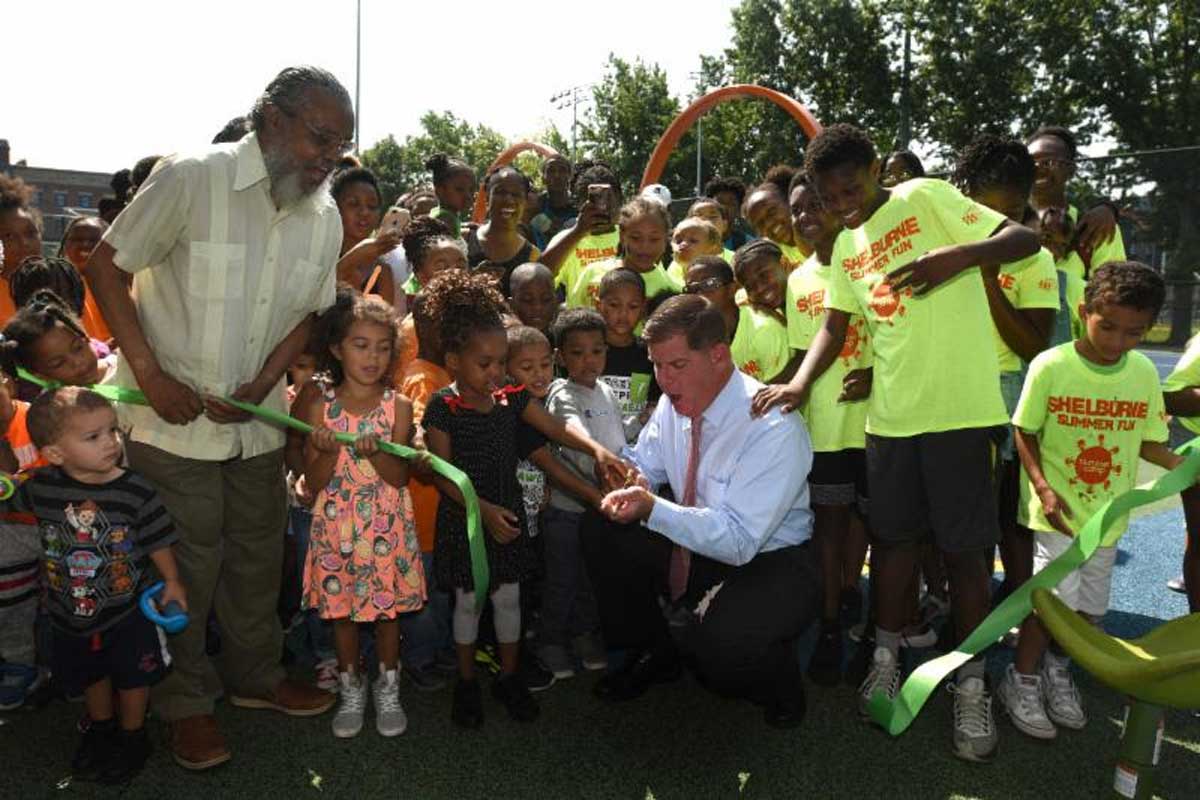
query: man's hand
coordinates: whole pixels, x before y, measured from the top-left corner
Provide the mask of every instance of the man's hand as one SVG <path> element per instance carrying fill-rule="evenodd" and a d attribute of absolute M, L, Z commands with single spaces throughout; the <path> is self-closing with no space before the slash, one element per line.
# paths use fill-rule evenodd
<path fill-rule="evenodd" d="M 219 424 L 232 424 L 246 422 L 252 418 L 252 414 L 225 402 L 219 398 L 209 395 L 204 398 L 204 413 L 211 420 Z M 264 387 L 258 378 L 239 387 L 232 393 L 231 397 L 236 400 L 258 406 L 266 397 L 272 387 L 268 385 Z"/>
<path fill-rule="evenodd" d="M 756 392 L 751 405 L 751 414 L 755 417 L 761 417 L 774 407 L 779 406 L 782 413 L 790 413 L 803 405 L 807 401 L 808 392 L 795 389 L 789 384 L 776 384 L 766 386 Z"/>
<path fill-rule="evenodd" d="M 870 395 L 873 383 L 873 368 L 868 367 L 848 371 L 843 380 L 843 387 L 837 402 L 857 402 L 867 399 Z"/>
<path fill-rule="evenodd" d="M 655 501 L 653 495 L 645 488 L 641 486 L 634 486 L 613 491 L 604 497 L 600 505 L 600 510 L 613 521 L 624 524 L 648 519 Z"/>
<path fill-rule="evenodd" d="M 499 543 L 506 544 L 517 538 L 520 533 L 519 520 L 516 514 L 509 509 L 497 505 L 481 499 L 479 503 L 481 516 L 485 527 L 489 534 Z"/>
<path fill-rule="evenodd" d="M 963 248 L 957 244 L 932 250 L 890 274 L 887 279 L 895 294 L 906 288 L 911 288 L 916 296 L 922 296 L 933 290 L 971 266 Z"/>
<path fill-rule="evenodd" d="M 1068 505 L 1048 484 L 1036 490 L 1047 520 L 1057 531 L 1069 536 L 1074 536 L 1074 532 L 1066 520 L 1071 518 L 1072 514 Z"/>
<path fill-rule="evenodd" d="M 1112 241 L 1117 230 L 1117 219 L 1111 207 L 1102 204 L 1094 207 L 1079 217 L 1075 230 L 1074 238 L 1077 245 L 1082 248 L 1089 250 L 1093 250 L 1102 245 Z"/>
<path fill-rule="evenodd" d="M 199 417 L 204 410 L 204 405 L 199 395 L 192 389 L 169 375 L 160 369 L 156 369 L 138 381 L 139 386 L 153 410 L 167 423 L 177 425 L 187 424 Z"/>

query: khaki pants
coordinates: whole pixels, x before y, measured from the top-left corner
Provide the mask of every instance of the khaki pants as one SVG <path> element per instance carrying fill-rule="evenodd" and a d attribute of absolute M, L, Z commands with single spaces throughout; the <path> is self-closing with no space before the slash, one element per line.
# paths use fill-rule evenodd
<path fill-rule="evenodd" d="M 275 611 L 280 588 L 286 513 L 286 494 L 282 449 L 252 458 L 211 461 L 184 458 L 141 443 L 129 442 L 127 450 L 130 466 L 154 484 L 180 533 L 173 550 L 187 595 L 191 622 L 184 631 L 168 640 L 175 667 L 151 693 L 154 710 L 168 721 L 211 712 L 223 685 L 230 694 L 251 695 L 274 689 L 285 674 L 281 665 L 282 631 Z M 222 652 L 215 666 L 205 652 L 205 630 L 210 609 L 214 610 L 221 629 Z"/>

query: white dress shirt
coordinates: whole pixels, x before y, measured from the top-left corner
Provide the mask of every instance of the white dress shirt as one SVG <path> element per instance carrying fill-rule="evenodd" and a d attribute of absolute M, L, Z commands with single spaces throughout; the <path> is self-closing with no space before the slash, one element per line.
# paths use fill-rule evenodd
<path fill-rule="evenodd" d="M 308 315 L 333 305 L 336 280 L 335 269 L 343 232 L 337 207 L 323 188 L 289 208 L 276 210 L 260 145 L 253 132 L 237 143 L 217 146 L 195 157 L 173 156 L 162 161 L 103 237 L 115 249 L 114 264 L 132 274 L 135 303 L 143 332 L 162 369 L 199 392 L 225 396 L 256 377 L 272 350 Z M 256 456 L 283 447 L 284 435 L 280 429 L 256 420 L 222 426 L 202 417 L 182 427 L 163 422 L 150 407 L 122 407 L 123 421 L 132 427 L 132 439 L 184 457 L 209 460 Z M 282 379 L 263 403 L 270 408 L 286 410 Z M 127 362 L 120 360 L 114 382 L 134 388 L 137 384 Z"/>
<path fill-rule="evenodd" d="M 811 538 L 813 518 L 809 503 L 808 477 L 813 459 L 809 436 L 800 415 L 773 410 L 761 418 L 750 417 L 751 400 L 763 384 L 736 370 L 703 414 L 695 506 L 687 507 L 657 497 L 646 526 L 691 551 L 734 566 L 746 564 L 759 553 L 800 544 Z M 635 445 L 624 449 L 623 456 L 635 464 L 653 486 L 668 482 L 675 496 L 683 498 L 691 441 L 692 420 L 677 413 L 664 393 Z"/>

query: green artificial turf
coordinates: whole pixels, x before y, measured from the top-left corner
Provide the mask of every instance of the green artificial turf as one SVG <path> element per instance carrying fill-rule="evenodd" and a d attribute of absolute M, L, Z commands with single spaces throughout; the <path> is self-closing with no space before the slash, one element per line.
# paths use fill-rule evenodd
<path fill-rule="evenodd" d="M 402 698 L 409 715 L 409 731 L 390 741 L 377 736 L 369 714 L 365 730 L 354 740 L 335 740 L 329 732 L 329 717 L 292 720 L 275 713 L 218 706 L 217 715 L 235 756 L 230 763 L 204 773 L 188 773 L 174 765 L 162 742 L 165 726 L 150 722 L 157 747 L 144 773 L 123 791 L 78 784 L 58 788 L 74 745 L 73 724 L 82 707 L 57 701 L 41 711 L 9 713 L 0 728 L 4 767 L 0 774 L 0 797 L 249 798 L 621 798 L 669 800 L 673 798 L 1078 798 L 1107 797 L 1118 741 L 1119 699 L 1085 677 L 1080 683 L 1091 721 L 1083 732 L 1064 732 L 1055 743 L 1035 742 L 1016 732 L 1005 718 L 999 720 L 1001 743 L 995 764 L 965 764 L 950 754 L 950 695 L 940 690 L 910 730 L 895 740 L 858 720 L 852 688 L 809 689 L 809 714 L 801 728 L 781 732 L 765 726 L 758 707 L 710 695 L 689 679 L 657 688 L 638 701 L 613 707 L 594 699 L 588 690 L 596 678 L 585 674 L 540 694 L 542 718 L 534 724 L 511 723 L 487 694 L 483 730 L 460 732 L 449 721 L 450 690 L 423 695 L 402 682 Z M 1200 720 L 1180 712 L 1169 713 L 1160 774 L 1160 796 L 1192 799 L 1200 790 Z"/>

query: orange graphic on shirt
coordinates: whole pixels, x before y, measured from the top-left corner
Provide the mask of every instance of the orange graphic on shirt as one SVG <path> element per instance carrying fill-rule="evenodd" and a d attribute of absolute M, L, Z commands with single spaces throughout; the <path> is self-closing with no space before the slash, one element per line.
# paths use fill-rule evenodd
<path fill-rule="evenodd" d="M 592 305 L 596 310 L 600 310 L 600 299 L 599 294 L 600 290 L 600 286 L 598 282 L 592 283 L 587 286 L 587 294 Z"/>
<path fill-rule="evenodd" d="M 807 315 L 811 318 L 816 318 L 824 315 L 825 311 L 824 303 L 825 289 L 818 289 L 806 295 L 796 297 L 795 305 L 798 313 Z"/>
<path fill-rule="evenodd" d="M 871 294 L 869 305 L 875 313 L 878 320 L 889 324 L 894 325 L 893 317 L 903 317 L 906 313 L 906 308 L 902 302 L 903 296 L 911 297 L 912 291 L 908 287 L 897 294 L 887 281 L 883 280 L 874 287 Z"/>
<path fill-rule="evenodd" d="M 757 361 L 752 359 L 752 360 L 745 362 L 741 367 L 741 371 L 746 374 L 757 379 L 761 373 L 761 369 L 757 363 Z"/>
<path fill-rule="evenodd" d="M 839 357 L 844 360 L 844 365 L 848 367 L 857 362 L 862 356 L 862 347 L 865 343 L 867 337 L 864 329 L 865 321 L 857 317 L 848 325 L 844 342 Z"/>
<path fill-rule="evenodd" d="M 1113 465 L 1113 457 L 1119 453 L 1120 448 L 1115 446 L 1110 449 L 1105 446 L 1105 435 L 1099 434 L 1097 444 L 1091 446 L 1083 439 L 1078 440 L 1079 453 L 1073 457 L 1068 457 L 1064 462 L 1070 467 L 1074 467 L 1075 477 L 1069 479 L 1069 484 L 1083 494 L 1094 495 L 1100 490 L 1109 490 L 1111 486 L 1110 476 L 1122 474 L 1122 465 Z"/>

